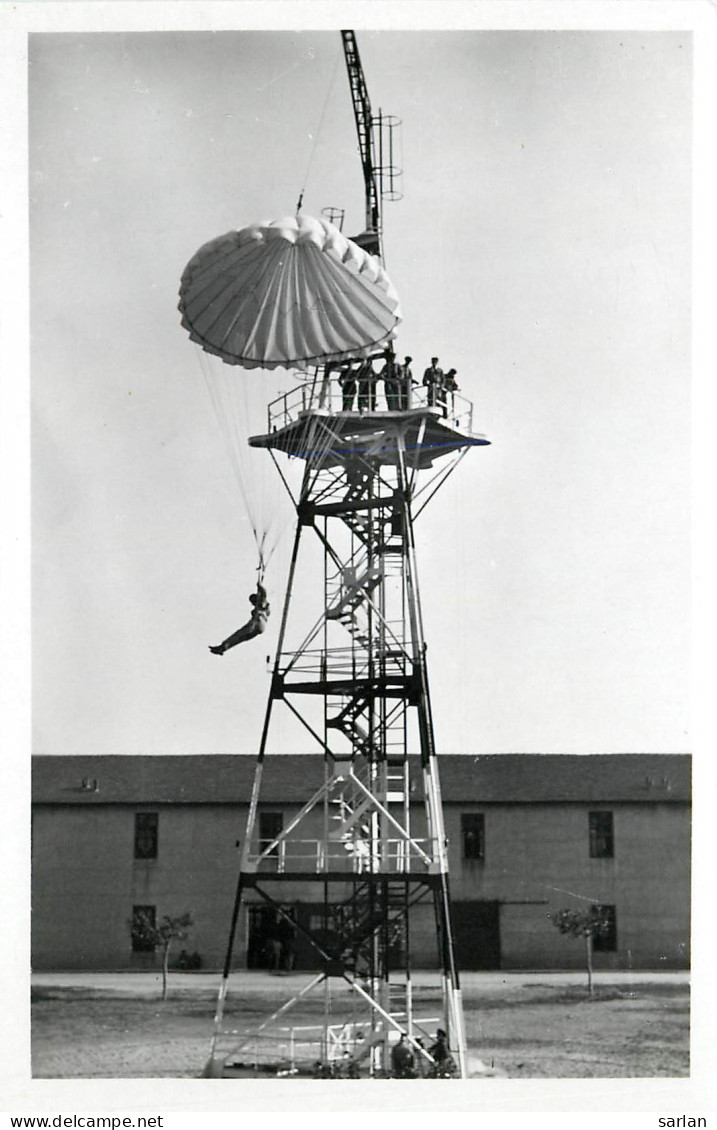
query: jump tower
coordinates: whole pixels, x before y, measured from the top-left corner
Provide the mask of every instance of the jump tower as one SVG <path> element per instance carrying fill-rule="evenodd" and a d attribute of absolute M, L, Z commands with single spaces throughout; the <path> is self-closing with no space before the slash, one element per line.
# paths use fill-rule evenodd
<path fill-rule="evenodd" d="M 252 437 L 249 444 L 304 461 L 294 543 L 241 860 L 207 1074 L 217 1076 L 262 1069 L 354 1076 L 391 1074 L 392 1048 L 401 1039 L 411 1047 L 419 1075 L 437 1070 L 429 1050 L 438 1027 L 445 1030 L 458 1077 L 466 1076 L 466 1045 L 459 978 L 452 934 L 447 852 L 416 565 L 414 523 L 469 448 L 489 442 L 472 431 L 472 405 L 458 396 L 445 405 L 431 405 L 422 387 L 399 407 L 344 411 L 340 391 L 326 366 L 317 368 L 312 380 L 269 406 L 267 434 Z M 230 975 L 242 906 L 265 905 L 310 943 L 321 967 L 269 1018 L 249 1027 L 229 1002 Z M 260 835 L 263 770 L 271 752 L 272 719 L 281 708 L 298 719 L 323 759 L 323 781 L 282 829 Z M 353 32 L 342 32 L 366 188 L 366 229 L 355 241 L 381 257 L 380 199 L 393 191 L 393 171 L 381 163 L 383 118 L 373 118 Z M 426 923 L 431 921 L 436 943 L 432 985 L 412 983 L 412 925 L 419 919 L 424 944 Z M 307 547 L 316 578 L 317 618 L 297 636 L 294 625 L 307 611 L 294 592 Z M 323 908 L 307 922 L 294 921 L 285 903 L 298 883 L 305 900 Z M 292 1026 L 292 1016 L 314 1008 L 315 1023 Z"/>

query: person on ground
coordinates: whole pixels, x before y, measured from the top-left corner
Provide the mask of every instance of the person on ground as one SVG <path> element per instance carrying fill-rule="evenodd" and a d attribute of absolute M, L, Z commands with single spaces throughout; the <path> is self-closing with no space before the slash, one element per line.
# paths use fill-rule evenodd
<path fill-rule="evenodd" d="M 291 973 L 294 968 L 296 935 L 297 931 L 294 922 L 288 917 L 282 915 L 278 918 L 277 925 L 277 934 L 279 938 L 281 946 L 281 968 L 285 971 Z"/>
<path fill-rule="evenodd" d="M 443 1063 L 450 1055 L 447 1038 L 447 1033 L 442 1028 L 438 1028 L 436 1034 L 435 1042 L 429 1047 L 429 1053 L 433 1058 L 436 1063 Z"/>
<path fill-rule="evenodd" d="M 457 1070 L 455 1061 L 449 1049 L 447 1033 L 441 1028 L 437 1028 L 435 1041 L 428 1050 L 434 1062 L 429 1073 L 432 1077 L 450 1077 L 455 1075 Z"/>
<path fill-rule="evenodd" d="M 399 1042 L 392 1047 L 391 1052 L 391 1062 L 392 1074 L 394 1078 L 412 1078 L 416 1076 L 415 1067 L 415 1060 L 413 1051 L 411 1047 L 408 1043 L 405 1034 L 401 1034 Z"/>

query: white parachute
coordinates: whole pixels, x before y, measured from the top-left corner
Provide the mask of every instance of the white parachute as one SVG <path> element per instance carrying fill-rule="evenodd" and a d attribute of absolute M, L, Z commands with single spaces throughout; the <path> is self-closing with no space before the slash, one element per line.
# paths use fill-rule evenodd
<path fill-rule="evenodd" d="M 200 366 L 222 431 L 259 554 L 260 576 L 290 519 L 286 498 L 266 452 L 249 448 L 248 436 L 267 431 L 267 405 L 279 395 L 290 391 L 293 382 L 315 380 L 323 366 L 346 359 L 358 359 L 378 352 L 394 338 L 401 316 L 398 296 L 379 260 L 348 239 L 330 221 L 302 215 L 248 226 L 208 241 L 191 258 L 182 275 L 178 303 L 183 325 L 199 348 Z M 265 370 L 261 380 L 238 373 L 234 367 Z"/>
<path fill-rule="evenodd" d="M 179 306 L 183 324 L 194 341 L 229 364 L 250 368 L 298 368 L 365 356 L 387 344 L 394 336 L 401 318 L 398 296 L 379 261 L 345 236 L 328 220 L 302 216 L 249 226 L 213 239 L 196 251 L 182 275 Z"/>

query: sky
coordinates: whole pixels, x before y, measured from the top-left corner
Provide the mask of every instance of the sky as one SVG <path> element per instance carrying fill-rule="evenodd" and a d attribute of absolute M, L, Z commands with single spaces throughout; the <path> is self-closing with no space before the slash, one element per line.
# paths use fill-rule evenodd
<path fill-rule="evenodd" d="M 384 206 L 386 264 L 404 311 L 396 346 L 421 370 L 436 353 L 474 404 L 474 425 L 492 444 L 471 451 L 417 522 L 418 564 L 438 749 L 456 753 L 689 751 L 690 747 L 690 258 L 692 41 L 688 31 L 363 31 L 358 42 L 372 105 L 401 118 L 402 200 Z M 330 204 L 345 207 L 347 235 L 363 227 L 362 177 L 339 31 L 35 33 L 29 42 L 33 752 L 47 754 L 255 752 L 270 684 L 266 658 L 277 644 L 278 613 L 263 638 L 218 660 L 206 650 L 245 620 L 257 559 L 241 498 L 207 393 L 204 369 L 175 308 L 181 271 L 200 245 L 227 231 L 294 213 L 300 190 L 310 216 Z M 272 607 L 281 608 L 291 532 L 288 528 L 266 576 Z M 270 491 L 278 476 L 266 452 L 253 452 L 256 489 Z M 278 723 L 273 749 L 296 750 L 296 734 Z M 247 372 L 251 396 L 264 408 L 262 378 Z M 321 579 L 302 576 L 299 592 L 314 592 Z"/>

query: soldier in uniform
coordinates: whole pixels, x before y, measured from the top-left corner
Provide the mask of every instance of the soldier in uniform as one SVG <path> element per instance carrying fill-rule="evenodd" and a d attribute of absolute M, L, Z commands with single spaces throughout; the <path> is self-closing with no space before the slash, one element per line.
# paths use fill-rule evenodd
<path fill-rule="evenodd" d="M 427 402 L 429 406 L 435 406 L 442 401 L 443 380 L 444 378 L 443 370 L 438 366 L 438 356 L 431 358 L 431 366 L 424 371 L 422 385 L 428 389 Z"/>
<path fill-rule="evenodd" d="M 361 364 L 358 370 L 357 376 L 358 384 L 358 400 L 357 400 L 359 411 L 367 409 L 371 411 L 375 410 L 376 386 L 376 375 L 374 371 L 371 358 L 366 358 Z"/>
<path fill-rule="evenodd" d="M 385 359 L 385 365 L 381 372 L 381 378 L 384 383 L 386 406 L 389 411 L 396 410 L 400 407 L 400 383 L 398 375 L 398 367 L 392 350 L 387 350 L 384 355 Z"/>
<path fill-rule="evenodd" d="M 412 388 L 415 384 L 410 366 L 413 357 L 405 356 L 403 365 L 397 365 L 397 370 L 399 389 L 399 406 L 403 411 L 411 407 L 411 396 Z"/>
<path fill-rule="evenodd" d="M 249 600 L 252 605 L 252 612 L 250 618 L 245 624 L 219 645 L 210 646 L 209 650 L 214 654 L 221 655 L 226 651 L 240 643 L 251 639 L 264 632 L 270 612 L 270 606 L 268 602 L 266 591 L 260 581 L 258 581 L 256 593 L 250 594 Z"/>

